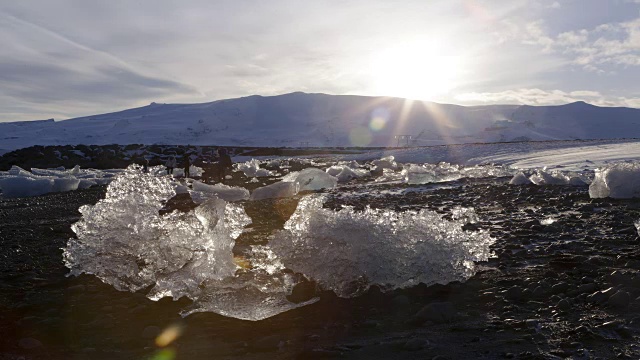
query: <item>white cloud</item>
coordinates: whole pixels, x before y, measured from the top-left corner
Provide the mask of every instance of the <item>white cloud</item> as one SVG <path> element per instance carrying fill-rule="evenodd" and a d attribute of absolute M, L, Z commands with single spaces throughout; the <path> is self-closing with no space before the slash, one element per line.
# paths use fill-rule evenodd
<path fill-rule="evenodd" d="M 518 32 L 518 37 L 523 44 L 541 46 L 544 52 L 559 54 L 569 58 L 573 63 L 587 71 L 603 73 L 603 65 L 626 66 L 640 66 L 640 17 L 633 20 L 619 23 L 602 24 L 590 30 L 584 29 L 564 32 L 554 36 L 550 35 L 546 29 L 542 20 L 533 21 L 521 26 Z M 513 24 L 506 25 L 510 33 L 514 33 Z"/>

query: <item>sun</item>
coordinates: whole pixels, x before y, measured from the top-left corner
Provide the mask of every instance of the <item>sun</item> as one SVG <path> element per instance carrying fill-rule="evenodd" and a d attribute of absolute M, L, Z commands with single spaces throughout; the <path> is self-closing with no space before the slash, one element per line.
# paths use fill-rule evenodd
<path fill-rule="evenodd" d="M 447 93 L 456 87 L 460 81 L 462 70 L 461 56 L 449 55 L 435 44 L 424 41 L 415 41 L 413 42 L 406 42 L 383 50 L 375 54 L 372 59 L 371 74 L 374 90 L 377 94 L 407 98 L 417 100 L 429 100 L 436 96 Z"/>

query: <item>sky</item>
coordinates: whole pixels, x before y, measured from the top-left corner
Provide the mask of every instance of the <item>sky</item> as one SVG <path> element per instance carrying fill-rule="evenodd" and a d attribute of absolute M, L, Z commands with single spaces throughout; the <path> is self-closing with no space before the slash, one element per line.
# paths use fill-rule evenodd
<path fill-rule="evenodd" d="M 314 93 L 396 96 L 464 105 L 506 104 L 557 105 L 580 100 L 603 106 L 640 107 L 640 0 L 415 0 L 393 1 L 366 0 L 318 1 L 280 0 L 261 1 L 191 0 L 174 1 L 84 0 L 0 0 L 0 122 L 54 118 L 58 120 L 119 110 L 155 103 L 197 103 L 257 94 L 267 96 L 299 91 Z"/>

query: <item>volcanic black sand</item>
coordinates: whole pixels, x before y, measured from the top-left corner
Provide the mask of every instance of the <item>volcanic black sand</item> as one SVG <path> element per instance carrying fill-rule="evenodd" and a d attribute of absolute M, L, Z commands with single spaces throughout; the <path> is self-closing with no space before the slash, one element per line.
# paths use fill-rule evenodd
<path fill-rule="evenodd" d="M 640 200 L 589 199 L 587 187 L 553 186 L 509 186 L 504 179 L 448 182 L 449 187 L 417 186 L 420 191 L 395 194 L 378 190 L 410 190 L 406 185 L 380 185 L 358 196 L 333 189 L 325 206 L 337 209 L 343 204 L 400 210 L 428 208 L 448 215 L 454 206 L 474 207 L 482 222 L 466 226 L 468 230 L 487 229 L 495 239 L 495 258 L 479 265 L 479 272 L 465 283 L 416 287 L 382 294 L 376 287 L 357 299 L 340 299 L 329 293 L 320 293 L 321 301 L 259 322 L 242 321 L 210 313 L 198 313 L 182 319 L 177 313 L 190 301 L 165 299 L 155 303 L 139 294 L 118 291 L 89 275 L 67 277 L 60 250 L 73 235 L 70 225 L 79 219 L 78 206 L 94 203 L 105 195 L 105 187 L 29 198 L 0 200 L 0 359 L 208 359 L 223 358 L 272 359 L 276 358 L 443 359 L 551 359 L 640 358 L 640 273 L 640 253 L 634 221 L 640 219 Z M 262 243 L 271 231 L 280 227 L 296 206 L 296 199 L 245 203 L 255 229 L 238 239 L 237 250 L 249 243 Z M 173 325 L 182 329 L 181 337 L 163 349 L 153 342 L 159 332 Z M 294 297 L 312 296 L 313 289 L 302 289 Z M 547 226 L 540 222 L 551 217 L 557 220 Z"/>

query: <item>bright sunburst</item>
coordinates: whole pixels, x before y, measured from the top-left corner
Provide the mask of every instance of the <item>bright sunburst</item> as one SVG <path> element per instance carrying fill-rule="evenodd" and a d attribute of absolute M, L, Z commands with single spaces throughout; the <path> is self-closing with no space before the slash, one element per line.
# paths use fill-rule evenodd
<path fill-rule="evenodd" d="M 428 100 L 438 95 L 446 93 L 455 88 L 460 80 L 463 65 L 459 56 L 452 56 L 444 53 L 438 46 L 428 42 L 407 42 L 384 50 L 374 55 L 371 69 L 375 91 L 379 94 L 422 100 Z"/>

